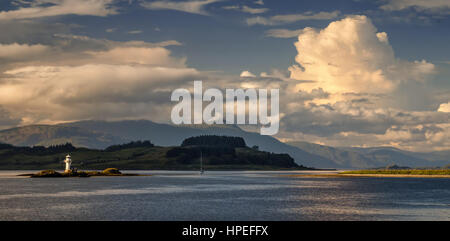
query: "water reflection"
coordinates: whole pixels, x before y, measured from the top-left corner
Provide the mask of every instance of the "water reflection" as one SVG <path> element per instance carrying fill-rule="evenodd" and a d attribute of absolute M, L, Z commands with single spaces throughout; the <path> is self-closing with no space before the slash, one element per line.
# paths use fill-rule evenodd
<path fill-rule="evenodd" d="M 194 172 L 173 172 L 161 171 L 149 173 L 158 175 L 147 177 L 109 177 L 87 178 L 45 179 L 13 178 L 18 172 L 0 172 L 0 220 L 450 220 L 450 179 L 400 178 L 297 178 L 281 177 L 285 172 L 208 172 L 203 177 Z M 312 174 L 307 172 L 297 172 L 305 174 Z"/>

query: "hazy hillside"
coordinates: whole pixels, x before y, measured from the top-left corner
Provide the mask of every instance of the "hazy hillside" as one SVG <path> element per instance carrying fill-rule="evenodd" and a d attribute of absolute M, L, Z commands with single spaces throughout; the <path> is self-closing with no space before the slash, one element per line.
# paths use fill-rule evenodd
<path fill-rule="evenodd" d="M 420 153 L 410 152 L 391 147 L 356 148 L 350 147 L 331 147 L 305 142 L 289 142 L 288 144 L 333 161 L 338 164 L 344 166 L 357 168 L 382 167 L 395 164 L 400 166 L 421 167 L 425 167 L 444 166 L 450 164 L 449 153 L 448 151 L 444 152 Z"/>
<path fill-rule="evenodd" d="M 313 153 L 326 159 L 331 161 L 337 165 L 342 167 L 363 168 L 376 166 L 377 164 L 373 163 L 373 160 L 359 153 L 355 152 L 351 150 L 342 150 L 332 147 L 326 146 L 305 142 L 288 142 L 287 144 L 297 147 L 310 153 Z"/>
<path fill-rule="evenodd" d="M 102 148 L 114 144 L 127 142 L 129 140 L 116 135 L 112 135 L 107 132 L 101 132 L 68 125 L 33 125 L 29 126 L 21 127 L 10 129 L 0 131 L 0 142 L 11 144 L 17 146 L 31 146 L 38 145 L 47 146 L 55 144 L 61 144 L 69 142 L 79 147 Z"/>
<path fill-rule="evenodd" d="M 75 146 L 102 149 L 108 146 L 138 140 L 150 140 L 157 146 L 179 146 L 183 140 L 189 137 L 201 135 L 222 135 L 242 137 L 250 147 L 256 145 L 262 150 L 277 153 L 288 153 L 298 164 L 318 168 L 359 168 L 378 167 L 394 164 L 405 166 L 444 166 L 449 164 L 448 157 L 449 152 L 418 153 L 408 152 L 392 148 L 337 148 L 313 144 L 305 142 L 283 143 L 270 136 L 262 136 L 258 133 L 247 132 L 234 125 L 191 125 L 177 126 L 156 123 L 145 120 L 108 122 L 102 121 L 84 121 L 55 125 L 36 125 L 16 128 L 0 131 L 0 142 L 8 143 L 18 146 L 49 145 L 70 142 Z"/>
<path fill-rule="evenodd" d="M 137 140 L 142 140 L 146 139 L 151 140 L 157 145 L 166 146 L 171 146 L 180 145 L 184 139 L 192 136 L 205 135 L 220 135 L 235 136 L 244 138 L 246 142 L 249 146 L 257 146 L 262 150 L 277 153 L 287 153 L 293 157 L 298 164 L 312 167 L 329 168 L 341 167 L 333 162 L 316 155 L 306 152 L 298 148 L 286 144 L 270 136 L 263 136 L 258 133 L 248 132 L 244 131 L 238 127 L 233 125 L 190 125 L 176 126 L 165 124 L 160 124 L 145 120 L 138 120 L 136 121 L 123 121 L 115 122 L 93 121 L 84 121 L 66 124 L 63 126 L 77 127 L 86 130 L 107 133 L 114 136 L 117 136 L 128 141 Z"/>

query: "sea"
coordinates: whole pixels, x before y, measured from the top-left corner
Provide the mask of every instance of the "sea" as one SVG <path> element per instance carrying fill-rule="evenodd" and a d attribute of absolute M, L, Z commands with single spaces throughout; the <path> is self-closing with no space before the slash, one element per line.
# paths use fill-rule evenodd
<path fill-rule="evenodd" d="M 307 176 L 311 174 L 332 173 L 323 171 L 207 171 L 201 176 L 199 172 L 187 171 L 126 171 L 126 173 L 135 173 L 146 174 L 151 176 L 69 178 L 36 178 L 18 177 L 17 174 L 30 173 L 34 171 L 0 171 L 0 220 L 107 220 L 194 221 L 265 221 L 368 220 L 443 220 L 450 221 L 450 178 L 328 177 L 313 177 Z M 292 174 L 305 176 L 293 177 Z"/>

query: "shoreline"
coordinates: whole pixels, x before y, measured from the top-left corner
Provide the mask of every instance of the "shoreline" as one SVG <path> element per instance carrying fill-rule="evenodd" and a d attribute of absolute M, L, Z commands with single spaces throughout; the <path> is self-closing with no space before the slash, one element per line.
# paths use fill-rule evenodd
<path fill-rule="evenodd" d="M 98 177 L 123 177 L 142 176 L 154 176 L 151 174 L 136 174 L 132 173 L 128 174 L 124 174 L 106 175 L 99 175 L 81 176 L 36 176 L 36 174 L 31 173 L 27 173 L 25 174 L 19 174 L 15 176 L 20 177 L 39 178 L 79 178 Z"/>
<path fill-rule="evenodd" d="M 227 173 L 231 174 L 260 173 L 264 173 L 270 176 L 287 175 L 294 175 L 298 174 L 307 175 L 316 175 L 328 173 L 330 174 L 335 173 L 338 171 L 320 170 L 206 170 L 204 175 L 217 175 L 224 174 L 228 175 Z M 122 175 L 93 175 L 89 177 L 129 177 L 133 176 L 138 177 L 165 176 L 185 176 L 183 175 L 193 176 L 200 175 L 198 170 L 147 170 L 121 170 Z M 0 178 L 30 178 L 34 174 L 34 170 L 0 170 Z M 72 178 L 76 177 L 81 178 L 83 177 L 73 176 L 71 177 L 59 177 L 62 178 Z M 36 177 L 39 178 L 48 178 L 46 177 Z M 47 177 L 50 178 L 59 178 L 57 177 Z M 61 170 L 57 170 L 57 172 L 62 172 Z"/>
<path fill-rule="evenodd" d="M 276 168 L 272 169 L 260 168 L 262 169 L 254 168 L 247 168 L 249 169 L 243 168 L 244 169 L 236 168 L 229 168 L 223 169 L 217 168 L 205 168 L 205 171 L 223 172 L 244 171 L 261 171 L 265 172 L 282 171 L 339 171 L 336 169 L 324 169 L 308 168 L 304 169 L 300 168 Z M 142 172 L 155 171 L 169 171 L 190 172 L 195 172 L 200 170 L 198 169 L 158 169 L 160 168 L 152 169 L 122 169 L 122 168 L 119 170 L 127 172 L 132 171 Z M 8 171 L 12 172 L 16 171 L 19 172 L 23 172 L 30 171 L 28 172 L 37 171 L 42 171 L 42 169 L 0 169 L 0 171 Z M 100 169 L 90 169 L 86 170 L 83 170 L 88 172 L 93 171 L 103 171 Z M 60 169 L 53 169 L 56 171 L 60 172 L 64 172 L 64 170 Z"/>
<path fill-rule="evenodd" d="M 403 174 L 326 174 L 308 175 L 295 174 L 291 175 L 281 175 L 284 177 L 301 177 L 310 178 L 310 177 L 317 178 L 325 178 L 336 177 L 345 178 L 370 177 L 375 178 L 384 177 L 405 178 L 450 178 L 450 175 L 417 175 L 411 174 L 413 175 Z"/>
<path fill-rule="evenodd" d="M 271 177 L 272 176 L 282 177 L 287 178 L 364 178 L 368 177 L 373 178 L 450 178 L 450 175 L 428 175 L 406 174 L 340 174 L 335 172 L 333 173 L 315 173 L 320 170 L 300 170 L 300 172 L 306 172 L 304 173 L 298 173 L 298 170 L 291 173 L 288 172 L 284 174 L 280 173 L 272 173 Z M 186 170 L 188 171 L 170 170 L 163 171 L 161 170 L 137 170 L 136 169 L 137 173 L 124 173 L 117 175 L 93 175 L 89 177 L 115 177 L 138 176 L 148 176 L 171 175 L 198 175 L 195 171 Z M 227 170 L 233 172 L 265 172 L 269 174 L 272 172 L 279 172 L 280 170 L 276 171 L 262 170 Z M 29 173 L 21 173 L 19 174 L 14 174 L 9 177 L 24 178 L 28 178 L 33 174 Z M 224 171 L 211 170 L 210 173 L 223 172 L 228 172 Z M 153 173 L 138 173 L 141 172 L 149 172 L 151 171 L 156 171 Z M 78 177 L 77 176 L 73 176 L 68 178 Z M 47 178 L 45 177 L 38 177 L 41 178 Z M 15 171 L 21 171 L 20 169 Z"/>

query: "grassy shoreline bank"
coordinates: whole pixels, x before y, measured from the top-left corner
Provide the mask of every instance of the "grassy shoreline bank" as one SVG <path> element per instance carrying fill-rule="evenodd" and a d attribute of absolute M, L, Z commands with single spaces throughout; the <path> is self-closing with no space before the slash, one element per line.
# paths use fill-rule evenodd
<path fill-rule="evenodd" d="M 446 169 L 427 170 L 415 169 L 395 170 L 391 170 L 386 169 L 382 170 L 361 170 L 338 172 L 340 173 L 326 174 L 303 175 L 299 174 L 289 175 L 284 175 L 284 177 L 301 177 L 305 178 L 314 177 L 319 178 L 342 177 L 392 177 L 403 178 L 407 177 L 412 178 L 410 177 L 429 178 L 450 178 L 450 170 Z"/>
<path fill-rule="evenodd" d="M 360 174 L 365 175 L 370 174 L 370 175 L 374 174 L 381 175 L 450 175 L 450 170 L 448 169 L 408 169 L 392 170 L 385 169 L 381 170 L 365 170 L 347 171 L 339 173 L 340 174 Z"/>

